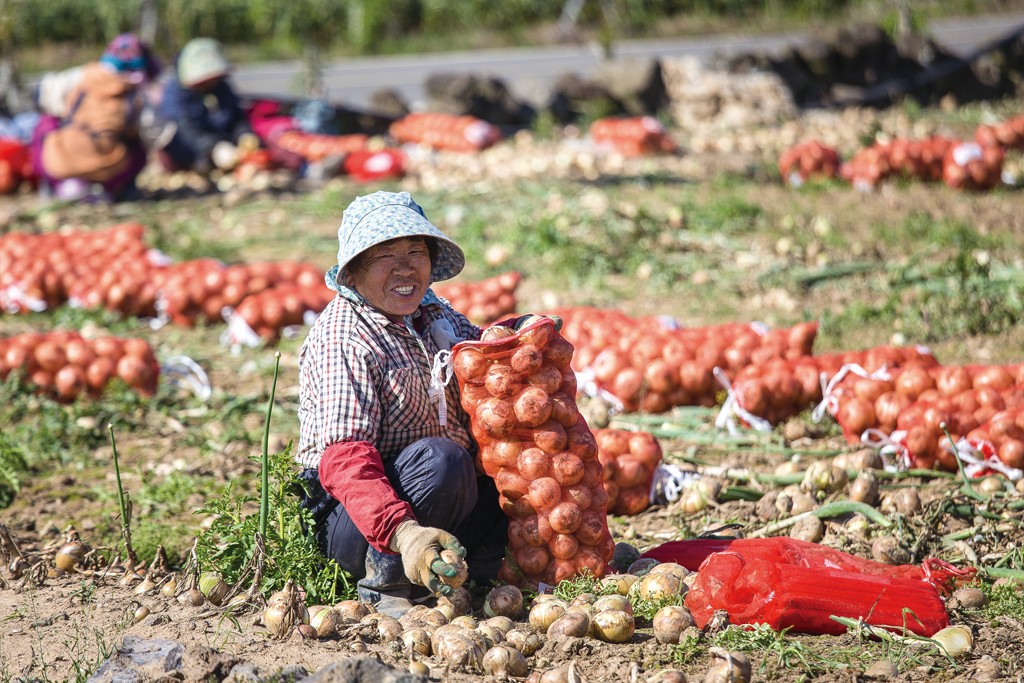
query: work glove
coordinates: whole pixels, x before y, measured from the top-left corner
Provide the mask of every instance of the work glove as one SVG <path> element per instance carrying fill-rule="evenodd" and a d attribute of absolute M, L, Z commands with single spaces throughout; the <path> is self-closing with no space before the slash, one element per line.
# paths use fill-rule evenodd
<path fill-rule="evenodd" d="M 232 170 L 237 164 L 241 156 L 238 147 L 227 141 L 220 141 L 215 144 L 211 151 L 211 159 L 214 165 L 219 169 L 226 171 Z"/>
<path fill-rule="evenodd" d="M 416 521 L 408 520 L 401 523 L 393 535 L 388 547 L 400 555 L 405 575 L 412 583 L 424 586 L 436 593 L 447 596 L 455 589 L 439 580 L 441 576 L 448 578 L 456 577 L 458 569 L 440 559 L 440 551 L 445 548 L 464 558 L 466 551 L 452 534 L 440 529 L 420 526 Z"/>

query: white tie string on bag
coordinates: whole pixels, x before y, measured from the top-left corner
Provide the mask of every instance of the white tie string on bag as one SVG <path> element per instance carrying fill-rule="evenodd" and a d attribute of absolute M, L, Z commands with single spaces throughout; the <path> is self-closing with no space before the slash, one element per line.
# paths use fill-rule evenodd
<path fill-rule="evenodd" d="M 767 433 L 772 431 L 772 425 L 768 421 L 745 410 L 739 403 L 730 381 L 724 370 L 716 366 L 713 370 L 714 376 L 726 390 L 727 397 L 716 419 L 715 425 L 719 430 L 724 428 L 733 436 L 737 435 L 739 431 L 735 418 L 739 418 L 747 423 L 750 427 L 759 432 Z"/>
<path fill-rule="evenodd" d="M 582 393 L 590 398 L 601 399 L 610 405 L 609 414 L 613 415 L 624 411 L 624 406 L 621 400 L 615 395 L 599 386 L 592 368 L 588 367 L 580 371 L 575 373 L 578 389 Z"/>
<path fill-rule="evenodd" d="M 891 380 L 892 376 L 885 365 L 871 374 L 860 365 L 855 363 L 847 363 L 842 366 L 830 380 L 825 380 L 826 374 L 822 371 L 820 380 L 822 387 L 822 401 L 812 410 L 812 418 L 815 423 L 819 423 L 823 418 L 826 411 L 833 415 L 838 413 L 838 402 L 834 394 L 836 387 L 847 375 L 851 373 L 866 379 L 885 381 Z"/>
<path fill-rule="evenodd" d="M 911 456 L 904 442 L 907 435 L 906 430 L 897 430 L 888 435 L 876 428 L 869 428 L 863 432 L 860 438 L 862 443 L 870 447 L 879 449 L 879 453 L 882 458 L 884 471 L 892 473 L 909 469 L 911 465 Z M 889 456 L 895 457 L 895 463 L 890 463 Z"/>
<path fill-rule="evenodd" d="M 701 475 L 696 472 L 690 472 L 684 471 L 676 465 L 667 463 L 659 463 L 654 470 L 650 490 L 649 499 L 652 504 L 666 504 L 674 502 L 679 499 L 682 493 L 690 483 L 699 479 Z"/>
<path fill-rule="evenodd" d="M 452 353 L 448 350 L 444 349 L 435 354 L 431 371 L 430 385 L 428 391 L 429 402 L 437 404 L 439 424 L 443 426 L 447 425 L 447 413 L 446 388 L 453 375 Z"/>
<path fill-rule="evenodd" d="M 222 310 L 222 316 L 227 324 L 219 339 L 221 345 L 230 347 L 232 355 L 237 355 L 243 346 L 249 348 L 257 348 L 263 344 L 263 340 L 242 316 L 230 306 L 225 306 Z"/>
<path fill-rule="evenodd" d="M 993 471 L 1001 473 L 1014 483 L 1024 475 L 1024 471 L 1009 466 L 1002 462 L 995 453 L 995 448 L 990 442 L 972 443 L 965 438 L 960 438 L 955 445 L 943 444 L 945 448 L 964 464 L 964 473 L 967 478 L 974 478 L 982 475 L 987 471 Z"/>

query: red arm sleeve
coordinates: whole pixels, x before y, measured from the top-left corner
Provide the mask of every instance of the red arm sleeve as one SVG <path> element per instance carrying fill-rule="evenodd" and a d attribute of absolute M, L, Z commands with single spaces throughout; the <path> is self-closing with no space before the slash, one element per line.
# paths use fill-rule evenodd
<path fill-rule="evenodd" d="M 368 441 L 334 443 L 323 452 L 318 469 L 319 480 L 324 489 L 344 507 L 356 527 L 376 550 L 388 553 L 392 552 L 388 547 L 392 534 L 402 521 L 415 518 L 410 505 L 398 497 L 386 476 L 380 454 Z"/>

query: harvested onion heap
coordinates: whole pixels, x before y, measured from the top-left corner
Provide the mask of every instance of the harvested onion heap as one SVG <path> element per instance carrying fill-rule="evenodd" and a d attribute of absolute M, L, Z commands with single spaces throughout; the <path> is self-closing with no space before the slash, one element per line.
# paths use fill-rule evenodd
<path fill-rule="evenodd" d="M 783 152 L 779 159 L 778 166 L 780 174 L 784 182 L 797 188 L 811 178 L 833 178 L 837 176 L 841 163 L 840 157 L 835 149 L 826 146 L 816 140 L 809 140 L 797 144 Z"/>
<path fill-rule="evenodd" d="M 608 117 L 597 119 L 590 125 L 589 133 L 596 145 L 618 152 L 626 156 L 640 156 L 664 153 L 671 153 L 677 151 L 677 146 L 657 119 L 649 116 L 640 117 Z"/>
<path fill-rule="evenodd" d="M 492 323 L 515 312 L 517 304 L 515 292 L 521 280 L 521 274 L 512 270 L 494 277 L 474 282 L 446 282 L 433 285 L 433 289 L 437 295 L 447 299 L 454 308 L 464 314 L 472 322 L 479 325 Z"/>
<path fill-rule="evenodd" d="M 940 136 L 935 136 L 930 138 L 915 140 L 899 138 L 886 143 L 879 142 L 857 151 L 852 158 L 841 166 L 839 175 L 860 189 L 871 189 L 890 177 L 904 177 L 929 182 L 940 181 L 943 177 L 944 160 L 948 151 L 957 144 L 956 140 Z"/>
<path fill-rule="evenodd" d="M 437 149 L 458 152 L 478 152 L 494 144 L 502 139 L 502 133 L 495 125 L 473 116 L 451 114 L 436 112 L 413 112 L 390 124 L 389 133 L 397 142 L 420 144 Z"/>
<path fill-rule="evenodd" d="M 275 342 L 284 328 L 305 323 L 308 313 L 319 314 L 335 295 L 324 286 L 322 269 L 314 265 L 287 260 L 229 265 L 213 258 L 199 258 L 172 264 L 145 244 L 142 224 L 126 223 L 95 232 L 73 231 L 38 235 L 16 232 L 0 236 L 0 312 L 22 312 L 47 310 L 66 304 L 89 309 L 102 308 L 135 317 L 161 317 L 178 326 L 191 327 L 201 320 L 211 323 L 223 323 L 225 307 L 232 308 L 263 341 Z M 477 324 L 487 324 L 516 310 L 515 291 L 521 278 L 520 273 L 510 272 L 477 282 L 446 283 L 434 289 Z"/>
<path fill-rule="evenodd" d="M 900 177 L 927 182 L 943 181 L 949 188 L 976 191 L 992 189 L 1001 183 L 1006 149 L 1024 149 L 1024 117 L 1018 117 L 997 124 L 979 126 L 975 132 L 975 139 L 964 141 L 941 136 L 918 139 L 897 138 L 859 149 L 845 162 L 841 162 L 836 151 L 813 140 L 804 141 L 784 151 L 779 157 L 779 170 L 784 182 L 798 186 L 812 176 L 830 177 L 839 176 L 849 181 L 858 189 L 870 190 L 889 178 Z"/>
<path fill-rule="evenodd" d="M 765 362 L 772 358 L 795 358 L 810 355 L 817 332 L 817 323 L 802 323 L 789 328 L 767 331 L 752 325 L 737 323 L 697 328 L 670 328 L 657 318 L 632 318 L 617 310 L 578 307 L 554 310 L 564 321 L 562 334 L 577 350 L 572 362 L 575 370 L 593 379 L 597 387 L 613 395 L 626 411 L 664 412 L 676 406 L 702 405 L 713 406 L 722 387 L 714 377 L 714 368 L 720 367 L 731 376 L 747 365 Z"/>
<path fill-rule="evenodd" d="M 975 131 L 975 140 L 984 147 L 1000 147 L 1020 150 L 1024 149 L 1024 114 L 993 124 L 983 124 L 978 126 Z"/>
<path fill-rule="evenodd" d="M 828 381 L 842 371 L 844 366 L 854 366 L 868 373 L 875 373 L 883 368 L 912 367 L 936 367 L 939 363 L 929 351 L 916 347 L 880 346 L 865 350 L 807 356 L 793 360 L 777 358 L 741 369 L 735 376 L 731 389 L 740 408 L 772 425 L 777 424 L 820 402 L 822 398 L 822 376 Z M 861 377 L 856 374 L 850 374 L 851 381 Z"/>
<path fill-rule="evenodd" d="M 604 468 L 604 486 L 608 496 L 608 508 L 611 513 L 621 515 L 634 515 L 646 510 L 650 503 L 650 490 L 655 470 L 662 459 L 662 449 L 656 438 L 648 432 L 632 432 L 619 429 L 608 428 L 594 430 L 599 452 L 599 458 Z"/>
<path fill-rule="evenodd" d="M 829 411 L 841 425 L 848 441 L 859 444 L 866 430 L 873 429 L 895 443 L 911 466 L 923 468 L 939 467 L 951 471 L 959 469 L 952 447 L 964 439 L 973 448 L 983 451 L 981 460 L 994 453 L 1006 465 L 1020 469 L 1024 464 L 1024 364 L 1003 366 L 965 366 L 913 367 L 893 370 L 886 379 L 872 379 L 850 376 L 839 382 L 831 393 Z M 955 443 L 948 444 L 942 429 L 945 424 Z"/>
<path fill-rule="evenodd" d="M 499 576 L 508 583 L 537 585 L 541 581 L 553 585 L 586 569 L 595 576 L 604 576 L 615 547 L 606 524 L 607 494 L 602 484 L 603 472 L 595 439 L 575 404 L 576 380 L 571 366 L 573 346 L 556 332 L 552 320 L 540 317 L 517 332 L 501 326 L 487 328 L 480 342 L 462 342 L 453 349 L 454 371 L 461 389 L 462 405 L 470 416 L 473 435 L 480 446 L 479 466 L 495 480 L 503 510 L 509 516 L 509 556 Z"/>
<path fill-rule="evenodd" d="M 99 396 L 113 379 L 119 379 L 143 395 L 152 395 L 156 390 L 161 369 L 147 340 L 136 338 L 101 337 L 86 339 L 74 331 L 55 331 L 47 333 L 28 332 L 0 340 L 0 381 L 13 372 L 20 372 L 26 380 L 40 392 L 66 402 L 74 401 L 81 394 Z"/>
<path fill-rule="evenodd" d="M 0 236 L 0 311 L 19 312 L 44 310 L 61 305 L 70 299 L 80 301 L 83 306 L 103 306 L 132 315 L 152 315 L 155 289 L 146 286 L 144 275 L 154 266 L 148 257 L 149 249 L 142 240 L 144 227 L 138 223 L 125 223 L 94 232 L 75 231 L 34 234 L 13 231 Z M 134 293 L 132 302 L 126 297 L 129 292 Z"/>
<path fill-rule="evenodd" d="M 318 293 L 325 289 L 321 270 L 313 265 L 287 261 L 227 265 L 217 260 L 205 258 L 187 261 L 166 267 L 155 274 L 161 292 L 166 302 L 166 313 L 172 322 L 190 328 L 200 317 L 210 322 L 221 322 L 224 306 L 241 307 L 246 298 L 282 287 L 286 287 Z M 310 306 L 321 306 L 312 310 L 317 313 L 329 302 L 329 297 L 310 298 Z M 246 319 L 254 329 L 265 325 L 257 314 Z M 268 320 L 278 328 L 282 325 L 280 320 Z"/>

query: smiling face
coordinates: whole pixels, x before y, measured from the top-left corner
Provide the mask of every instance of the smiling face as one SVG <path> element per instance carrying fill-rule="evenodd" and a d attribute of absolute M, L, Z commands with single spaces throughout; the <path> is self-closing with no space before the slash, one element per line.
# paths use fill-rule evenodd
<path fill-rule="evenodd" d="M 432 266 L 431 254 L 426 238 L 413 237 L 395 239 L 371 247 L 360 254 L 346 270 L 345 284 L 356 291 L 373 306 L 395 322 L 402 322 L 404 317 L 415 312 L 429 285 Z"/>

